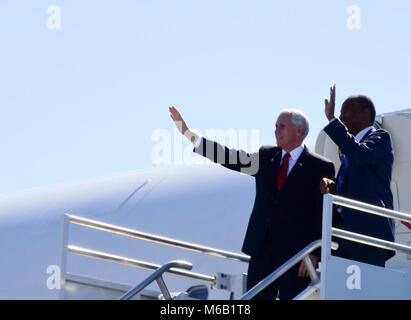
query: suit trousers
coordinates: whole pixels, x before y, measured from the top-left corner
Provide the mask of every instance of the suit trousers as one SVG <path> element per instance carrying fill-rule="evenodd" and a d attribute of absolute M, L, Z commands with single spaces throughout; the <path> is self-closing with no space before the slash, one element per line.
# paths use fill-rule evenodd
<path fill-rule="evenodd" d="M 387 251 L 383 249 L 366 245 L 343 239 L 332 239 L 339 244 L 339 249 L 333 254 L 339 257 L 357 261 L 378 266 L 385 267 L 385 264 L 387 255 Z"/>
<path fill-rule="evenodd" d="M 281 246 L 284 246 L 284 243 L 278 243 L 278 240 L 274 236 L 273 232 L 267 231 L 267 233 L 263 246 L 257 255 L 251 257 L 249 263 L 247 281 L 247 290 L 249 290 L 271 273 L 279 267 L 291 257 L 292 257 L 293 253 L 288 252 L 288 256 L 283 253 L 287 248 L 277 249 Z M 254 297 L 253 300 L 273 300 L 277 299 L 284 300 L 291 300 L 307 287 L 311 280 L 310 278 L 302 278 L 298 277 L 298 271 L 301 261 L 292 268 Z"/>

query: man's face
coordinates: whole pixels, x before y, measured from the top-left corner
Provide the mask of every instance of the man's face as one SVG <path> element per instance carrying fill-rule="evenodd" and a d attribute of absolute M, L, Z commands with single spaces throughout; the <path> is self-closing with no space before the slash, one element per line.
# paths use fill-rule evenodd
<path fill-rule="evenodd" d="M 350 134 L 355 135 L 359 133 L 360 131 L 368 126 L 368 115 L 367 110 L 362 110 L 356 103 L 352 102 L 345 102 L 341 109 L 340 119 L 342 123 L 346 126 Z"/>
<path fill-rule="evenodd" d="M 276 123 L 276 127 L 275 134 L 277 142 L 277 146 L 283 149 L 288 152 L 299 146 L 301 143 L 301 134 L 299 133 L 300 130 L 294 126 L 291 121 L 291 114 L 283 113 L 279 115 Z"/>

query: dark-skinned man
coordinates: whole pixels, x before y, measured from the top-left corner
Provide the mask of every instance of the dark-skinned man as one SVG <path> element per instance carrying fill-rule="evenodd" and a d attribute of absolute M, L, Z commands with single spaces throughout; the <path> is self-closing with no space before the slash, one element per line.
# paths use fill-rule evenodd
<path fill-rule="evenodd" d="M 323 129 L 337 145 L 340 151 L 341 166 L 335 181 L 325 178 L 321 181 L 321 193 L 334 193 L 338 195 L 393 210 L 393 197 L 390 189 L 394 156 L 390 134 L 386 130 L 373 128 L 376 113 L 374 105 L 370 98 L 363 95 L 355 95 L 348 98 L 343 103 L 339 120 L 334 116 L 336 88 L 335 84 L 330 90 L 330 100 L 325 100 L 325 114 L 330 123 Z M 334 216 L 334 226 L 341 229 L 389 241 L 394 241 L 395 225 L 392 219 L 373 215 L 344 207 L 337 207 Z M 394 251 L 382 249 L 338 238 L 339 248 L 335 253 L 336 256 L 384 267 L 387 260 L 394 255 Z"/>

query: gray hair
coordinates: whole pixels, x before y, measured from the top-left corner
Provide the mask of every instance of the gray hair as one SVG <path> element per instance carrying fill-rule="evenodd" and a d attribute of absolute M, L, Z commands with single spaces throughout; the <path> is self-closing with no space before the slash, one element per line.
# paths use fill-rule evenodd
<path fill-rule="evenodd" d="M 307 115 L 306 115 L 301 111 L 297 109 L 288 109 L 281 111 L 280 115 L 281 114 L 285 113 L 291 115 L 291 121 L 293 125 L 297 128 L 302 125 L 304 130 L 303 133 L 303 139 L 305 139 L 309 132 L 309 119 Z"/>

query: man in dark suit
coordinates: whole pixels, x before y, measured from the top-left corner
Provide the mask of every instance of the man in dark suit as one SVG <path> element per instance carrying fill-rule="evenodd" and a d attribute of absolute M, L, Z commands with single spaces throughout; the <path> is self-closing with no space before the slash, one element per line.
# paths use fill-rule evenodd
<path fill-rule="evenodd" d="M 175 108 L 171 106 L 170 111 L 172 117 L 181 133 L 187 137 L 195 146 L 194 151 L 199 154 L 227 168 L 249 174 L 255 177 L 256 185 L 256 194 L 254 206 L 250 219 L 242 249 L 243 252 L 251 256 L 248 269 L 247 286 L 250 289 L 294 255 L 312 242 L 321 238 L 322 210 L 322 195 L 319 189 L 319 184 L 323 176 L 334 178 L 334 167 L 332 163 L 318 155 L 311 153 L 302 143 L 308 132 L 308 120 L 306 116 L 297 110 L 282 111 L 277 120 L 275 133 L 278 147 L 268 146 L 261 147 L 258 152 L 251 154 L 241 151 L 230 149 L 215 142 L 198 136 L 189 130 L 181 115 Z M 308 273 L 303 262 L 293 268 L 255 297 L 267 300 L 276 298 L 278 293 L 280 299 L 292 299 L 304 289 L 309 283 Z M 316 268 L 320 254 L 317 250 L 310 258 Z"/>
<path fill-rule="evenodd" d="M 335 84 L 330 91 L 330 101 L 325 100 L 325 114 L 330 123 L 323 129 L 337 145 L 340 151 L 341 166 L 335 182 L 327 178 L 323 179 L 321 183 L 321 189 L 322 193 L 334 192 L 338 195 L 390 209 L 393 209 L 393 197 L 390 187 L 394 157 L 390 134 L 386 130 L 373 128 L 376 113 L 374 105 L 370 98 L 362 95 L 351 96 L 342 105 L 340 119 L 335 118 Z M 388 218 L 377 216 L 343 207 L 338 207 L 334 214 L 335 226 L 341 229 L 390 241 L 394 241 L 395 227 L 393 220 Z M 394 255 L 394 251 L 377 248 L 338 238 L 339 248 L 334 255 L 379 266 L 385 266 L 385 261 Z"/>

